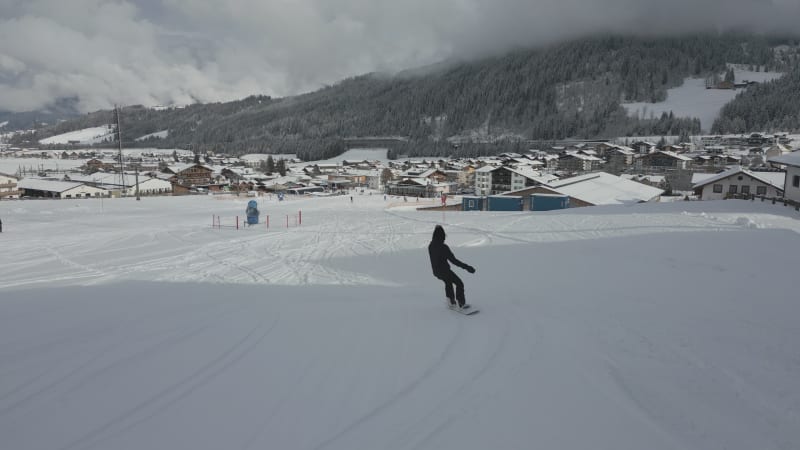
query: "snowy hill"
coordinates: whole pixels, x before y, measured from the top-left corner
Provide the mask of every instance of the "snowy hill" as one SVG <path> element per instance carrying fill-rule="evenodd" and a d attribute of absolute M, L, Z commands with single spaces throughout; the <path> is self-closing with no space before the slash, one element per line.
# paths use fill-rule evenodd
<path fill-rule="evenodd" d="M 43 145 L 63 144 L 76 143 L 80 145 L 89 145 L 102 143 L 108 141 L 113 141 L 114 137 L 114 131 L 113 127 L 109 125 L 87 128 L 50 137 L 39 141 Z"/>
<path fill-rule="evenodd" d="M 135 141 L 143 141 L 149 139 L 163 139 L 169 136 L 169 130 L 163 130 L 153 133 L 152 133 L 136 138 Z"/>
<path fill-rule="evenodd" d="M 793 209 L 758 201 L 686 202 L 531 213 L 424 212 L 390 206 L 404 203 L 377 194 L 279 201 L 259 197 L 259 210 L 273 220 L 247 229 L 211 229 L 211 215 L 219 215 L 225 226 L 244 214 L 247 198 L 204 197 L 1 202 L 0 303 L 0 431 L 4 448 L 15 449 L 501 449 L 786 449 L 800 446 L 800 361 L 796 270 L 800 264 L 799 215 Z M 469 318 L 445 309 L 442 284 L 431 276 L 426 249 L 434 224 L 443 224 L 455 255 L 478 268 L 474 276 L 456 269 L 466 284 L 467 299 L 483 311 Z M 286 225 L 302 210 L 302 226 Z"/>
<path fill-rule="evenodd" d="M 668 90 L 666 101 L 655 103 L 640 102 L 623 104 L 630 115 L 646 119 L 652 117 L 658 117 L 663 113 L 672 111 L 676 117 L 692 117 L 700 119 L 702 131 L 708 132 L 718 116 L 723 106 L 732 100 L 741 90 L 706 89 L 704 78 L 687 78 L 682 86 Z M 778 78 L 783 74 L 775 72 L 757 72 L 736 68 L 734 72 L 737 80 L 746 81 L 753 81 L 761 83 Z"/>

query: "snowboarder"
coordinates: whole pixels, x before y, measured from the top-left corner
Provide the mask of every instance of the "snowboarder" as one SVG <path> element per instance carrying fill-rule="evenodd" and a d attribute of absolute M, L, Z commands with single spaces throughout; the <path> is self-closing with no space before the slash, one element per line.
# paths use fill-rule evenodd
<path fill-rule="evenodd" d="M 471 308 L 469 304 L 465 304 L 464 285 L 462 281 L 452 270 L 448 261 L 465 270 L 471 273 L 475 273 L 475 268 L 457 259 L 453 254 L 448 245 L 444 243 L 446 236 L 444 229 L 441 225 L 437 225 L 433 232 L 432 240 L 428 246 L 428 250 L 431 262 L 432 270 L 435 277 L 441 280 L 445 283 L 445 294 L 449 301 L 451 309 L 457 306 L 463 310 Z M 455 296 L 454 294 L 453 285 L 455 285 Z"/>

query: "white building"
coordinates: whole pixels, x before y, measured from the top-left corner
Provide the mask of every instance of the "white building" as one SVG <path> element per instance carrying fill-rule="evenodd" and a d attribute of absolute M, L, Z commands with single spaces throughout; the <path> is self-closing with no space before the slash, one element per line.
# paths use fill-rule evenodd
<path fill-rule="evenodd" d="M 531 168 L 527 167 L 512 168 L 503 166 L 485 166 L 475 171 L 475 195 L 482 196 L 500 194 L 525 188 L 539 185 L 552 180 L 553 176 L 542 177 L 540 172 L 536 171 Z"/>
<path fill-rule="evenodd" d="M 132 196 L 136 195 L 136 190 L 137 176 L 130 174 L 125 174 L 122 178 L 119 174 L 113 173 L 104 173 L 98 172 L 90 175 L 76 174 L 70 174 L 64 181 L 78 182 L 103 189 L 109 191 L 123 191 L 123 195 L 128 196 Z M 172 191 L 172 183 L 167 179 L 138 175 L 139 195 L 149 195 L 170 194 Z"/>
<path fill-rule="evenodd" d="M 108 195 L 109 191 L 99 188 L 86 185 L 82 183 L 76 182 L 55 181 L 35 178 L 25 178 L 19 181 L 18 187 L 22 192 L 22 196 L 53 198 L 67 199 L 72 198 L 84 198 L 99 197 Z"/>
<path fill-rule="evenodd" d="M 701 200 L 719 200 L 737 194 L 752 194 L 769 197 L 783 197 L 783 187 L 785 183 L 785 172 L 752 172 L 738 166 L 709 177 L 694 185 L 693 189 L 697 192 Z"/>
<path fill-rule="evenodd" d="M 659 202 L 664 190 L 603 172 L 595 172 L 548 183 L 546 187 L 554 193 L 570 196 L 570 206 L 615 205 L 625 205 L 649 202 Z"/>
<path fill-rule="evenodd" d="M 160 195 L 172 193 L 172 184 L 168 181 L 158 178 L 140 177 L 138 187 L 140 195 Z M 128 187 L 124 194 L 127 196 L 136 196 L 136 187 L 135 182 L 133 186 Z"/>
<path fill-rule="evenodd" d="M 779 164 L 786 168 L 786 173 L 784 187 L 784 196 L 788 199 L 800 202 L 800 151 L 793 152 L 768 159 L 771 164 Z"/>
<path fill-rule="evenodd" d="M 18 177 L 1 173 L 0 174 L 0 199 L 12 199 L 19 198 L 19 193 L 17 184 L 19 180 Z"/>

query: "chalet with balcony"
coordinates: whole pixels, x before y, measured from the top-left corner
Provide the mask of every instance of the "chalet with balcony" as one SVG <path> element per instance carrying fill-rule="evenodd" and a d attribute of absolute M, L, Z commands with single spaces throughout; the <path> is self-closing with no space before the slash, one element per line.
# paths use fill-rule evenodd
<path fill-rule="evenodd" d="M 17 185 L 19 178 L 15 176 L 2 173 L 0 173 L 0 200 L 5 199 L 15 199 L 19 198 L 20 192 Z"/>
<path fill-rule="evenodd" d="M 657 151 L 653 153 L 644 155 L 639 158 L 637 162 L 637 166 L 644 168 L 677 169 L 687 169 L 692 162 L 692 158 L 669 151 Z"/>
<path fill-rule="evenodd" d="M 724 199 L 737 194 L 766 196 L 767 197 L 783 197 L 786 174 L 782 172 L 753 172 L 738 166 L 717 174 L 712 175 L 695 184 L 692 188 L 701 200 L 717 200 Z"/>
<path fill-rule="evenodd" d="M 595 156 L 585 154 L 581 152 L 577 152 L 575 153 L 567 153 L 561 156 L 558 161 L 558 169 L 567 172 L 575 173 L 580 172 L 585 172 L 599 170 L 604 162 L 604 160 Z"/>
<path fill-rule="evenodd" d="M 189 187 L 207 186 L 213 182 L 213 169 L 207 166 L 200 164 L 184 164 L 169 166 L 163 172 L 173 175 L 170 179 L 174 186 L 176 184 Z"/>

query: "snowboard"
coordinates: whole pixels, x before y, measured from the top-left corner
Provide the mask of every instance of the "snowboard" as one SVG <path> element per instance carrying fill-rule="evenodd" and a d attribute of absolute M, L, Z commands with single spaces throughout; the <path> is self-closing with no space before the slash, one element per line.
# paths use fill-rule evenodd
<path fill-rule="evenodd" d="M 470 308 L 466 310 L 461 310 L 460 308 L 456 307 L 452 307 L 448 305 L 448 309 L 463 315 L 472 315 L 476 314 L 480 312 L 480 310 L 473 306 L 470 306 Z"/>

